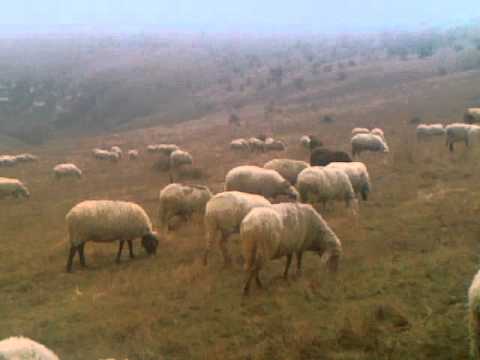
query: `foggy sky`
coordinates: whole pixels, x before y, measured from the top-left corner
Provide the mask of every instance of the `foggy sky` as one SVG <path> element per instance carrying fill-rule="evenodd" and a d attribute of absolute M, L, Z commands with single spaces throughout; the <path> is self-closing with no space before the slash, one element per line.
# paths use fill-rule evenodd
<path fill-rule="evenodd" d="M 72 25 L 84 25 L 112 30 L 124 31 L 130 28 L 154 27 L 158 29 L 186 31 L 226 32 L 230 31 L 251 32 L 286 32 L 290 31 L 311 32 L 367 31 L 389 29 L 413 29 L 430 26 L 441 26 L 461 23 L 480 16 L 479 0 L 321 0 L 180 0 L 15 0 L 2 2 L 2 10 L 0 14 L 0 28 L 25 29 L 33 31 L 42 28 Z"/>

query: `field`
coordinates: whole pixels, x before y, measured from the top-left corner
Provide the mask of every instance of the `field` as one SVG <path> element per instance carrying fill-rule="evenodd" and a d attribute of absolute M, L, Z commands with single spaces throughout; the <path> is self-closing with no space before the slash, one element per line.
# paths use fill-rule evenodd
<path fill-rule="evenodd" d="M 282 101 L 272 123 L 264 120 L 265 99 L 251 99 L 239 111 L 243 126 L 236 128 L 228 126 L 224 111 L 212 111 L 200 118 L 174 125 L 138 129 L 97 136 L 63 136 L 34 147 L 12 144 L 6 152 L 30 151 L 41 157 L 39 162 L 0 170 L 0 176 L 22 178 L 33 194 L 28 201 L 9 199 L 0 201 L 0 338 L 21 334 L 47 345 L 63 359 L 285 359 L 468 359 L 468 338 L 466 322 L 466 292 L 479 264 L 480 224 L 477 220 L 480 207 L 478 148 L 467 150 L 461 145 L 450 155 L 441 139 L 417 144 L 411 117 L 419 114 L 425 122 L 459 122 L 465 108 L 480 100 L 480 70 L 433 76 L 431 62 L 395 62 L 362 67 L 351 72 L 346 82 L 324 87 L 313 82 L 302 94 L 277 91 Z M 370 201 L 361 203 L 358 219 L 354 217 L 340 204 L 323 214 L 342 241 L 344 252 L 338 275 L 332 279 L 318 257 L 307 253 L 302 276 L 292 275 L 287 283 L 281 279 L 284 260 L 271 262 L 262 274 L 266 289 L 253 288 L 249 299 L 240 296 L 245 274 L 239 260 L 230 268 L 224 268 L 217 248 L 207 268 L 200 263 L 205 241 L 200 220 L 162 238 L 156 257 L 148 258 L 136 243 L 136 259 L 114 263 L 117 244 L 86 246 L 87 269 L 81 269 L 76 260 L 72 275 L 65 272 L 68 248 L 64 217 L 70 208 L 84 199 L 111 199 L 135 201 L 144 207 L 157 224 L 158 192 L 169 182 L 167 174 L 151 169 L 155 158 L 144 151 L 148 143 L 175 143 L 191 152 L 203 177 L 186 182 L 207 184 L 214 193 L 222 190 L 224 176 L 229 169 L 240 164 L 262 164 L 275 156 L 308 160 L 308 153 L 299 145 L 299 137 L 307 132 L 319 135 L 327 146 L 349 150 L 350 131 L 354 126 L 383 127 L 391 150 L 390 155 L 367 154 L 361 156 L 372 176 L 373 190 Z M 271 132 L 288 143 L 287 152 L 240 156 L 227 149 L 232 138 Z M 89 153 L 93 147 L 119 144 L 123 149 L 138 148 L 143 152 L 138 162 L 123 160 L 117 164 L 96 162 Z M 55 182 L 52 175 L 53 165 L 66 161 L 75 163 L 85 171 L 83 180 Z M 236 240 L 229 244 L 237 258 L 241 254 Z M 321 121 L 323 114 L 335 114 L 332 124 Z"/>

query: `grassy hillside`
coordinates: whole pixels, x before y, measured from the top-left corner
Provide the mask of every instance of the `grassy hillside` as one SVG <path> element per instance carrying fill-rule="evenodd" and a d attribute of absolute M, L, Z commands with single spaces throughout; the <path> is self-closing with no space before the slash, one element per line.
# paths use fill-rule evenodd
<path fill-rule="evenodd" d="M 403 62 L 382 63 L 383 76 L 368 77 L 380 69 L 368 66 L 347 78 L 345 84 L 323 87 L 313 81 L 304 93 L 284 90 L 283 99 L 269 122 L 264 117 L 265 101 L 250 101 L 238 111 L 243 122 L 240 128 L 227 127 L 224 113 L 212 111 L 195 120 L 172 126 L 133 130 L 113 135 L 74 137 L 53 140 L 41 146 L 23 148 L 41 156 L 38 163 L 0 170 L 0 176 L 17 177 L 27 184 L 33 196 L 27 201 L 9 200 L 0 201 L 0 291 L 3 297 L 0 306 L 0 339 L 16 334 L 32 337 L 56 351 L 62 359 L 229 359 L 467 359 L 466 291 L 478 267 L 480 225 L 477 221 L 480 199 L 477 187 L 479 148 L 467 151 L 459 145 L 457 153 L 449 154 L 442 140 L 417 145 L 409 119 L 418 114 L 427 122 L 452 122 L 460 119 L 464 109 L 480 99 L 480 72 L 474 71 L 437 76 L 421 61 L 411 64 Z M 370 201 L 361 204 L 359 218 L 354 218 L 341 204 L 323 214 L 342 241 L 345 252 L 337 278 L 331 278 L 318 257 L 307 253 L 303 276 L 281 281 L 284 260 L 272 262 L 261 274 L 267 289 L 254 289 L 249 299 L 240 297 L 245 274 L 238 260 L 232 268 L 224 268 L 217 248 L 207 268 L 200 263 L 205 241 L 200 223 L 188 225 L 162 239 L 156 257 L 148 259 L 136 243 L 137 259 L 114 263 L 117 244 L 87 244 L 86 251 L 88 269 L 81 270 L 76 261 L 74 274 L 65 274 L 68 247 L 64 217 L 73 204 L 86 199 L 132 200 L 142 205 L 157 224 L 158 191 L 169 182 L 166 174 L 153 171 L 154 157 L 145 153 L 146 144 L 161 142 L 175 143 L 191 152 L 205 176 L 197 181 L 208 185 L 215 193 L 222 190 L 225 173 L 239 164 L 262 164 L 273 157 L 309 158 L 297 140 L 305 133 L 317 133 L 328 146 L 349 150 L 349 134 L 353 126 L 383 127 L 391 149 L 390 156 L 362 155 L 361 160 L 367 163 L 374 187 Z M 285 139 L 289 146 L 286 153 L 239 156 L 227 150 L 231 138 L 273 131 L 276 137 Z M 117 145 L 142 149 L 142 158 L 139 162 L 98 163 L 89 155 L 92 147 Z M 54 164 L 70 160 L 84 170 L 84 180 L 55 182 L 51 172 Z M 329 125 L 320 120 L 324 114 L 333 114 L 335 121 Z M 238 241 L 229 243 L 236 258 L 240 253 Z"/>

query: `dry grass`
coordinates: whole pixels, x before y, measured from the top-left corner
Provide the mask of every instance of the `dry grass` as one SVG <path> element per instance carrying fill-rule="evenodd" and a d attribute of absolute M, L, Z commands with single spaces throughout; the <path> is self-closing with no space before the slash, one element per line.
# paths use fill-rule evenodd
<path fill-rule="evenodd" d="M 466 291 L 478 265 L 478 240 L 480 226 L 477 222 L 480 198 L 476 185 L 480 170 L 477 165 L 480 149 L 449 154 L 441 141 L 416 145 L 412 128 L 405 124 L 417 112 L 430 121 L 455 121 L 460 109 L 474 97 L 480 73 L 447 76 L 434 80 L 419 80 L 377 91 L 355 93 L 336 108 L 334 124 L 320 123 L 320 113 L 327 113 L 321 105 L 319 112 L 305 111 L 300 99 L 292 99 L 285 108 L 285 116 L 275 124 L 275 136 L 286 139 L 290 146 L 286 154 L 236 155 L 227 150 L 232 137 L 252 135 L 269 130 L 263 122 L 263 107 L 255 104 L 241 111 L 246 127 L 234 130 L 221 123 L 219 114 L 171 128 L 157 128 L 123 133 L 116 137 L 69 139 L 29 150 L 40 155 L 41 162 L 3 170 L 2 176 L 18 177 L 28 184 L 33 197 L 27 201 L 5 200 L 0 203 L 0 289 L 2 296 L 0 307 L 0 338 L 20 334 L 34 338 L 52 348 L 64 359 L 130 358 L 135 359 L 462 359 L 467 357 L 467 334 L 465 318 Z M 253 290 L 249 300 L 240 297 L 244 275 L 239 264 L 224 270 L 217 252 L 208 267 L 203 267 L 200 260 L 204 242 L 202 230 L 198 225 L 185 227 L 164 239 L 155 258 L 147 258 L 136 243 L 137 259 L 114 264 L 115 245 L 86 245 L 88 269 L 83 271 L 76 265 L 74 274 L 64 273 L 67 251 L 64 216 L 73 205 L 84 199 L 108 199 L 131 200 L 141 204 L 156 222 L 158 191 L 169 182 L 167 174 L 152 171 L 153 157 L 144 153 L 138 162 L 124 160 L 118 164 L 95 162 L 89 151 L 95 146 L 119 144 L 125 149 L 155 142 L 177 143 L 194 155 L 197 167 L 204 169 L 205 176 L 198 181 L 209 185 L 214 192 L 221 191 L 224 175 L 232 167 L 241 164 L 261 164 L 276 156 L 306 159 L 308 155 L 297 142 L 302 133 L 318 133 L 327 145 L 348 150 L 349 131 L 356 125 L 384 127 L 392 152 L 387 160 L 377 155 L 362 156 L 370 170 L 374 188 L 370 202 L 361 204 L 361 216 L 354 220 L 341 205 L 324 215 L 344 243 L 345 255 L 336 280 L 329 277 L 319 259 L 311 254 L 306 254 L 304 274 L 285 283 L 280 278 L 284 261 L 272 262 L 263 273 L 266 290 Z M 77 163 L 84 172 L 84 180 L 55 183 L 51 171 L 54 164 L 65 161 Z M 239 254 L 238 244 L 232 244 L 234 254 Z M 327 95 L 317 101 L 328 103 Z"/>

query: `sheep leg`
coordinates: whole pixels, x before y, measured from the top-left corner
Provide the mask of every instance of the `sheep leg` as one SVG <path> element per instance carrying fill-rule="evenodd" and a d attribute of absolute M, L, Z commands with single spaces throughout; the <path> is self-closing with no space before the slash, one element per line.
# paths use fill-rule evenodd
<path fill-rule="evenodd" d="M 82 267 L 86 267 L 85 257 L 84 255 L 84 251 L 85 243 L 82 243 L 78 248 L 80 260 L 80 263 Z"/>
<path fill-rule="evenodd" d="M 300 252 L 296 254 L 297 260 L 297 275 L 301 275 L 302 271 L 301 269 L 302 263 L 303 252 Z"/>
<path fill-rule="evenodd" d="M 231 261 L 232 262 L 229 254 L 228 251 L 226 244 L 227 241 L 226 240 L 223 236 L 222 238 L 219 242 L 219 246 L 221 250 L 224 260 L 224 265 L 227 266 L 231 265 Z"/>
<path fill-rule="evenodd" d="M 72 270 L 72 266 L 74 257 L 77 251 L 77 247 L 72 245 L 70 249 L 70 251 L 67 264 L 66 270 L 67 272 L 71 272 Z"/>
<path fill-rule="evenodd" d="M 121 258 L 121 255 L 123 248 L 125 240 L 121 240 L 119 244 L 119 245 L 118 251 L 116 259 L 116 263 L 119 263 Z"/>
<path fill-rule="evenodd" d="M 259 288 L 263 288 L 262 282 L 261 281 L 259 275 L 260 268 L 257 268 L 256 272 L 255 273 L 255 279 L 256 283 Z"/>
<path fill-rule="evenodd" d="M 132 240 L 128 240 L 127 243 L 128 245 L 130 258 L 133 259 L 135 256 L 133 252 L 133 245 Z"/>
<path fill-rule="evenodd" d="M 287 280 L 288 278 L 288 273 L 289 269 L 292 259 L 292 254 L 288 254 L 287 257 L 286 264 L 283 276 L 284 280 Z"/>
<path fill-rule="evenodd" d="M 255 270 L 257 269 L 253 269 L 248 273 L 247 277 L 243 290 L 243 296 L 249 296 L 250 286 L 251 281 L 256 274 L 258 275 L 258 272 Z"/>
<path fill-rule="evenodd" d="M 451 141 L 448 145 L 449 147 L 449 151 L 452 152 L 454 151 L 453 141 L 452 143 Z"/>

